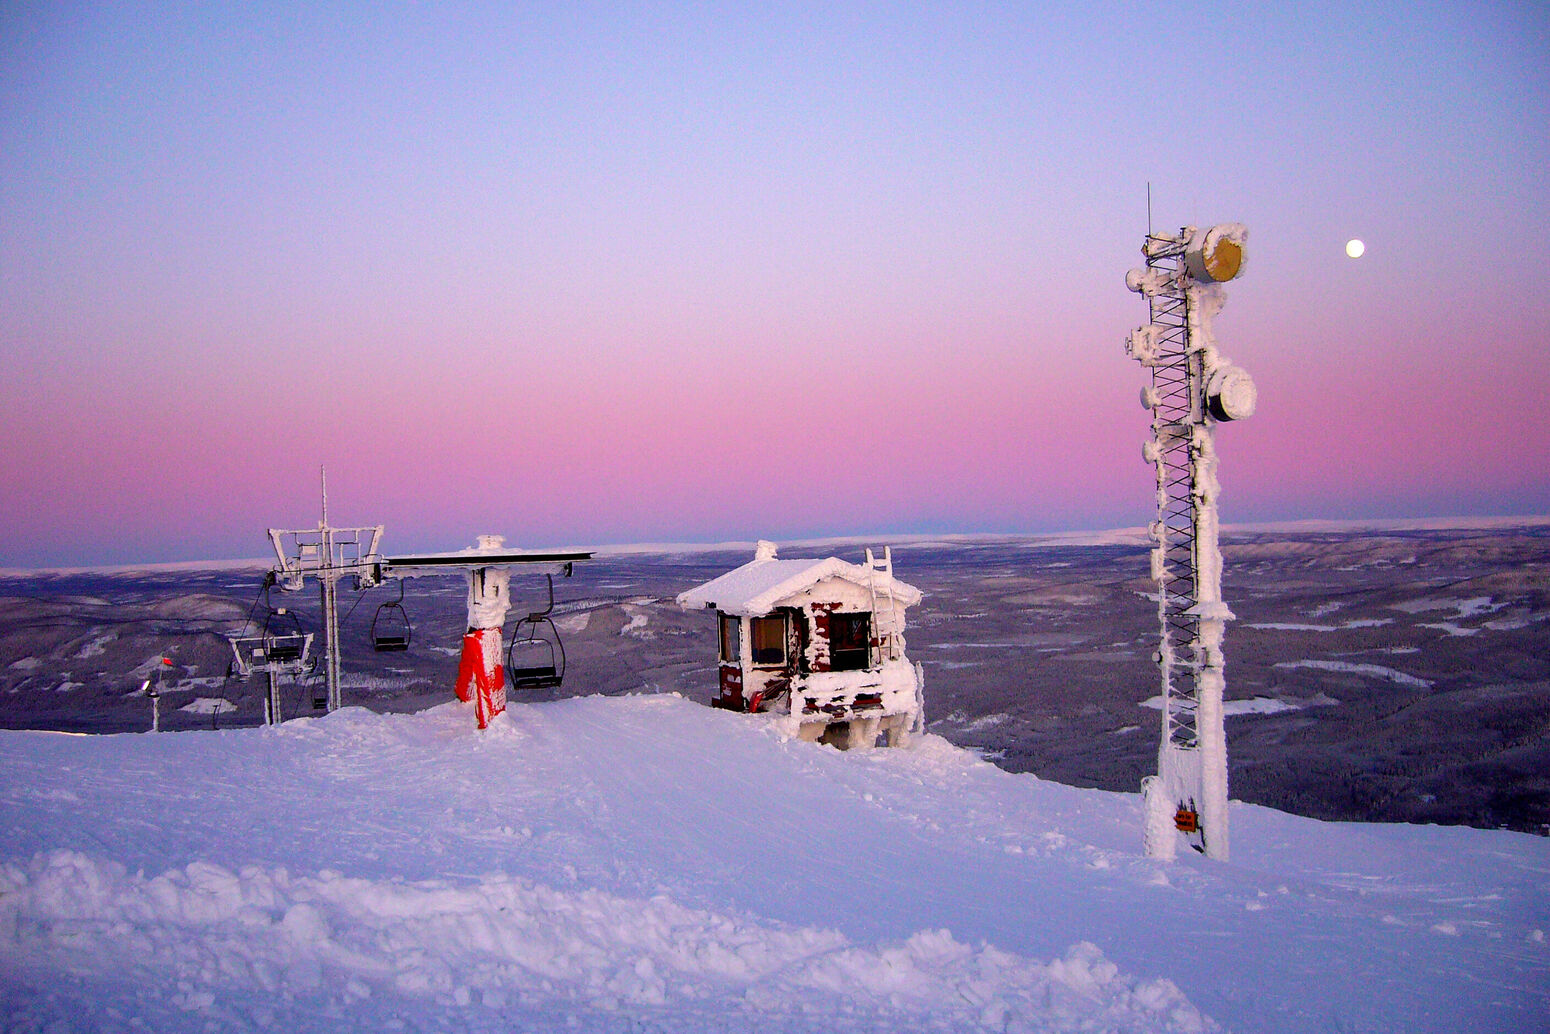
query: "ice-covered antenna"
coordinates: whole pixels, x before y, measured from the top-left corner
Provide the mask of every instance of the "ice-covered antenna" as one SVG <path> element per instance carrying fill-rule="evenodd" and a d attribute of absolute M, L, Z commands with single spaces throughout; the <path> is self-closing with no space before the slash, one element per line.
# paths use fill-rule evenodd
<path fill-rule="evenodd" d="M 1228 857 L 1227 790 L 1222 642 L 1226 623 L 1234 617 L 1222 600 L 1214 424 L 1253 415 L 1257 395 L 1251 378 L 1216 352 L 1210 321 L 1224 300 L 1219 285 L 1242 274 L 1247 229 L 1238 224 L 1222 224 L 1203 230 L 1185 226 L 1175 237 L 1149 231 L 1141 248 L 1147 264 L 1126 274 L 1126 286 L 1148 298 L 1150 321 L 1129 334 L 1126 353 L 1151 370 L 1151 384 L 1140 393 L 1143 406 L 1152 414 L 1152 436 L 1143 453 L 1155 470 L 1158 517 L 1150 526 L 1152 578 L 1156 581 L 1161 634 L 1154 658 L 1160 667 L 1163 707 L 1157 775 L 1143 781 L 1146 853 L 1152 857 L 1173 858 L 1179 838 L 1212 858 Z"/>

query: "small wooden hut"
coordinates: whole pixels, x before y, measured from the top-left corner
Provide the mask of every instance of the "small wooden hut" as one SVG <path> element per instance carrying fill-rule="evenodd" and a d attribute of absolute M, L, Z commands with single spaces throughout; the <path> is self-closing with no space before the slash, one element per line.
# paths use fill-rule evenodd
<path fill-rule="evenodd" d="M 788 715 L 799 737 L 845 748 L 901 744 L 922 722 L 922 672 L 905 657 L 905 611 L 921 599 L 919 590 L 893 577 L 891 551 L 885 548 L 880 558 L 867 549 L 865 565 L 838 559 L 779 559 L 775 543 L 759 542 L 753 561 L 676 597 L 685 610 L 713 609 L 717 615 L 719 638 L 719 691 L 712 705 L 742 712 L 776 712 Z"/>

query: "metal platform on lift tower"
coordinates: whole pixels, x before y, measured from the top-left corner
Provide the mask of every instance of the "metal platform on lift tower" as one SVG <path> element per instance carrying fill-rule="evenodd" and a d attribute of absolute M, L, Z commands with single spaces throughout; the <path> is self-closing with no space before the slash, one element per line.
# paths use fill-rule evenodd
<path fill-rule="evenodd" d="M 463 551 L 409 555 L 382 558 L 381 567 L 384 572 L 410 569 L 451 568 L 455 569 L 543 564 L 560 565 L 593 559 L 593 551 L 542 552 L 515 550 L 503 550 L 489 551 L 467 550 Z"/>

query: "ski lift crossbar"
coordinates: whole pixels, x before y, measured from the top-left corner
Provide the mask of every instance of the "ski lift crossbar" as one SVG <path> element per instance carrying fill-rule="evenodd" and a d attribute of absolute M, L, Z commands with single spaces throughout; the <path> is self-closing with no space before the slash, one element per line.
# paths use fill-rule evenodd
<path fill-rule="evenodd" d="M 381 573 L 385 577 L 404 576 L 413 572 L 527 565 L 551 565 L 558 571 L 575 562 L 590 560 L 594 554 L 586 551 L 556 552 L 503 551 L 493 552 L 463 552 L 422 554 L 380 558 Z"/>
<path fill-rule="evenodd" d="M 344 528 L 324 527 L 298 530 L 267 529 L 278 561 L 275 572 L 281 587 L 293 591 L 300 588 L 305 576 L 337 577 L 349 574 L 367 574 L 377 566 L 381 559 L 377 552 L 384 525 L 366 527 Z"/>

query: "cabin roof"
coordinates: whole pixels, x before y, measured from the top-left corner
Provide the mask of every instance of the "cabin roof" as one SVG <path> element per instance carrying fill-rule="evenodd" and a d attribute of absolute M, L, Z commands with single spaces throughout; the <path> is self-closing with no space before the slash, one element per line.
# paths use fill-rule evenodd
<path fill-rule="evenodd" d="M 784 600 L 828 578 L 841 578 L 866 588 L 870 582 L 870 573 L 866 567 L 831 557 L 822 559 L 757 559 L 677 596 L 678 605 L 686 609 L 715 608 L 725 613 L 741 616 L 760 616 L 770 612 Z M 890 595 L 906 607 L 917 604 L 922 596 L 919 590 L 897 579 L 878 573 L 879 588 L 888 583 Z"/>

